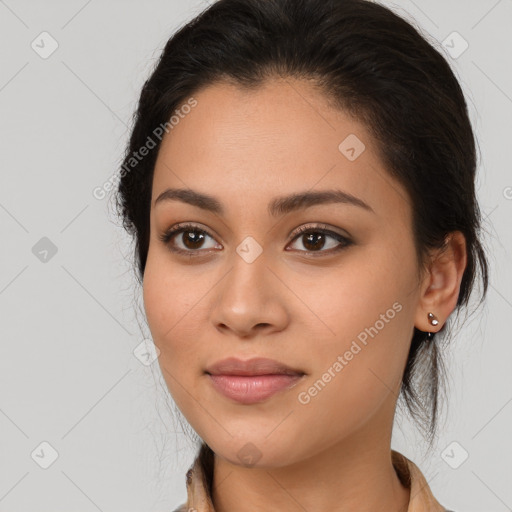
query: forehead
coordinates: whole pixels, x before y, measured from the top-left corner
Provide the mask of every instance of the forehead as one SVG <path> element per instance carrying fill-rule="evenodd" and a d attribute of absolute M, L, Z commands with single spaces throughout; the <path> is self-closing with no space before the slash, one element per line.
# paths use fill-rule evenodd
<path fill-rule="evenodd" d="M 193 95 L 196 103 L 163 138 L 155 167 L 152 201 L 167 188 L 188 188 L 212 194 L 227 202 L 226 208 L 244 208 L 244 198 L 250 198 L 266 207 L 269 197 L 306 190 L 335 188 L 344 190 L 372 205 L 375 210 L 390 208 L 395 209 L 407 201 L 405 192 L 384 169 L 374 142 L 363 125 L 345 113 L 331 106 L 326 98 L 310 83 L 289 78 L 266 81 L 261 87 L 250 90 L 225 83 L 210 85 Z M 241 203 L 237 205 L 235 199 L 240 197 Z"/>

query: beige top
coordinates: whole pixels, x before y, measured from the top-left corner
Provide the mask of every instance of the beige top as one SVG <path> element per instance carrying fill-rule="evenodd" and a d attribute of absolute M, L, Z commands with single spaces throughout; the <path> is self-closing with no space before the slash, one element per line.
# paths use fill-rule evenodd
<path fill-rule="evenodd" d="M 202 443 L 198 454 L 186 475 L 187 501 L 172 512 L 188 512 L 192 510 L 196 512 L 215 512 L 211 498 L 211 485 L 213 474 L 213 452 L 206 444 Z M 391 450 L 392 454 L 392 463 L 402 483 L 410 489 L 410 500 L 407 512 L 453 512 L 446 509 L 435 499 L 422 472 L 413 462 L 395 450 Z"/>

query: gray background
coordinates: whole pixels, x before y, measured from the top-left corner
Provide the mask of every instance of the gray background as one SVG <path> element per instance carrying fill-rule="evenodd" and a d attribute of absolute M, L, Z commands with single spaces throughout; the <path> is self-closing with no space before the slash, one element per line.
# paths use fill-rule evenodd
<path fill-rule="evenodd" d="M 149 333 L 143 324 L 142 303 L 132 279 L 130 241 L 115 221 L 110 201 L 94 199 L 92 191 L 111 177 L 120 164 L 130 121 L 141 86 L 171 33 L 207 5 L 200 1 L 30 1 L 0 0 L 0 184 L 1 263 L 0 268 L 1 343 L 0 348 L 0 512 L 96 511 L 168 511 L 185 500 L 185 472 L 192 460 L 194 447 L 166 407 L 167 394 L 156 364 L 145 366 L 132 353 Z M 512 314 L 512 287 L 511 258 L 512 178 L 509 136 L 512 132 L 512 0 L 433 1 L 405 0 L 389 5 L 414 22 L 425 34 L 441 43 L 456 30 L 470 45 L 457 59 L 447 55 L 466 93 L 481 153 L 477 190 L 484 215 L 492 270 L 488 301 L 464 326 L 446 355 L 450 372 L 449 405 L 435 450 L 426 454 L 421 438 L 408 421 L 399 414 L 392 446 L 418 463 L 440 503 L 459 512 L 499 512 L 512 510 L 511 420 L 512 416 L 512 343 L 508 321 Z M 45 59 L 30 46 L 34 40 L 39 52 L 50 50 L 52 42 L 42 31 L 47 31 L 58 44 L 57 50 Z M 52 448 L 59 456 L 46 470 L 40 466 L 51 462 Z M 455 40 L 452 51 L 461 50 L 461 40 Z"/>

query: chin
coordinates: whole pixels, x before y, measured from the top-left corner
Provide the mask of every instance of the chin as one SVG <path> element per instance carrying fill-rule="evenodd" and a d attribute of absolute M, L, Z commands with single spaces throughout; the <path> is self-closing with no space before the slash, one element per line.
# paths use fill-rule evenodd
<path fill-rule="evenodd" d="M 218 456 L 233 464 L 246 467 L 259 468 L 271 468 L 287 466 L 296 462 L 305 456 L 296 449 L 297 443 L 292 436 L 283 431 L 280 435 L 272 434 L 268 437 L 268 429 L 263 432 L 254 433 L 240 437 L 241 436 L 221 440 L 218 442 L 212 441 L 211 443 L 206 440 L 207 443 Z"/>

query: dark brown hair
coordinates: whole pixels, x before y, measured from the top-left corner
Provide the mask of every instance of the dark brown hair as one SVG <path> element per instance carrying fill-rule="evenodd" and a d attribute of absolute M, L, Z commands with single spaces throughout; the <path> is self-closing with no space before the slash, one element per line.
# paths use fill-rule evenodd
<path fill-rule="evenodd" d="M 429 249 L 442 248 L 450 231 L 461 231 L 466 238 L 467 266 L 463 274 L 456 312 L 468 304 L 479 266 L 483 285 L 480 303 L 484 300 L 488 285 L 488 264 L 479 236 L 481 217 L 475 193 L 476 147 L 463 92 L 446 59 L 412 24 L 380 4 L 363 0 L 218 0 L 177 31 L 168 41 L 151 75 L 143 86 L 123 164 L 124 171 L 135 151 L 144 146 L 156 127 L 166 124 L 175 110 L 202 87 L 223 81 L 253 89 L 272 77 L 291 77 L 307 80 L 319 87 L 332 104 L 362 122 L 376 140 L 381 159 L 389 173 L 407 189 L 413 212 L 413 228 L 420 269 L 425 267 Z M 429 342 L 426 333 L 415 329 L 402 382 L 401 394 L 413 418 L 432 442 L 436 429 L 438 398 L 443 370 L 439 344 L 446 333 L 444 328 Z M 122 172 L 117 193 L 117 207 L 125 228 L 135 239 L 135 261 L 141 283 L 148 253 L 150 207 L 153 172 L 160 142 L 130 172 Z"/>

